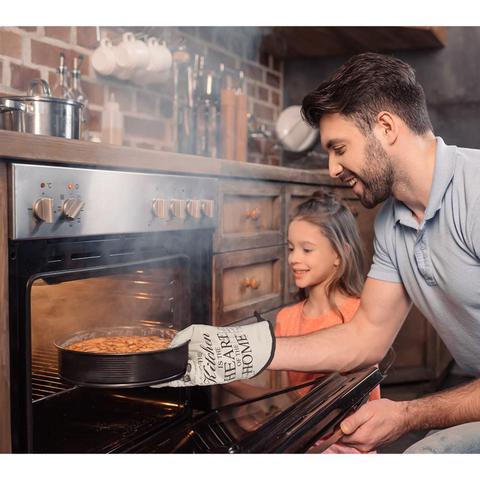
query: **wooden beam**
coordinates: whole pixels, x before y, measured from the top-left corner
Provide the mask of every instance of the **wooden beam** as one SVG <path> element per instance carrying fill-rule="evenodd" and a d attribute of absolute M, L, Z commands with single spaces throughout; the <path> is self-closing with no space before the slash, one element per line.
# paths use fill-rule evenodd
<path fill-rule="evenodd" d="M 447 32 L 445 27 L 273 27 L 272 31 L 262 39 L 261 50 L 283 59 L 303 57 L 312 57 L 342 55 L 351 55 L 367 51 L 384 52 L 432 48 L 440 48 L 446 45 L 447 37 Z"/>

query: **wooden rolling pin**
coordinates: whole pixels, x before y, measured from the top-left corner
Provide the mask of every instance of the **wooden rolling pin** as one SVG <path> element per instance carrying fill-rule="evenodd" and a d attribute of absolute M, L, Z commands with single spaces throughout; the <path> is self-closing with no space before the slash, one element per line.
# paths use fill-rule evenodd
<path fill-rule="evenodd" d="M 247 162 L 248 125 L 247 121 L 248 107 L 248 97 L 243 93 L 238 93 L 235 95 L 236 117 L 236 122 L 235 131 L 236 135 L 235 142 L 235 160 Z"/>
<path fill-rule="evenodd" d="M 236 115 L 235 116 L 236 104 L 236 95 L 234 89 L 222 89 L 221 92 L 221 148 L 221 158 L 231 160 L 235 159 Z"/>

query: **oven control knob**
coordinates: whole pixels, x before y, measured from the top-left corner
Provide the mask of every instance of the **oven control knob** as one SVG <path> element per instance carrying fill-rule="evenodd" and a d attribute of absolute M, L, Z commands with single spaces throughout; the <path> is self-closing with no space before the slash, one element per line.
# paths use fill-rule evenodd
<path fill-rule="evenodd" d="M 155 198 L 154 198 L 152 202 L 152 209 L 155 216 L 161 219 L 168 219 L 170 215 L 169 210 L 169 201 L 165 199 Z"/>
<path fill-rule="evenodd" d="M 214 214 L 214 200 L 201 200 L 201 210 L 203 214 L 204 215 L 209 218 L 213 218 Z"/>
<path fill-rule="evenodd" d="M 186 206 L 188 214 L 193 218 L 198 219 L 200 219 L 202 215 L 201 206 L 201 201 L 199 200 L 188 200 Z"/>
<path fill-rule="evenodd" d="M 41 221 L 49 224 L 53 223 L 53 198 L 49 197 L 41 197 L 34 202 L 33 207 L 33 211 L 36 218 Z"/>
<path fill-rule="evenodd" d="M 173 216 L 182 220 L 186 219 L 186 208 L 187 200 L 181 199 L 173 199 L 170 203 L 170 211 L 172 212 Z"/>
<path fill-rule="evenodd" d="M 78 215 L 85 204 L 84 202 L 77 198 L 69 198 L 63 201 L 62 207 L 62 211 L 65 217 L 70 220 L 74 220 Z"/>

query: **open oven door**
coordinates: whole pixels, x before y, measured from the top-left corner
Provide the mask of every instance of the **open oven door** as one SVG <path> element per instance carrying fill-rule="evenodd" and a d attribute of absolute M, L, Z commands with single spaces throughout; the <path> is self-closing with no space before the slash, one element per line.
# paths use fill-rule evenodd
<path fill-rule="evenodd" d="M 281 453 L 306 452 L 318 439 L 327 437 L 337 429 L 341 421 L 353 410 L 367 400 L 369 394 L 385 377 L 376 366 L 368 369 L 344 375 L 333 373 L 314 381 L 297 386 L 275 391 L 255 399 L 238 402 L 212 411 L 184 424 L 182 429 L 177 424 L 176 431 L 170 431 L 167 440 L 165 432 L 158 432 L 133 451 L 139 452 L 188 453 Z M 310 391 L 300 398 L 296 391 L 310 386 Z M 323 448 L 327 448 L 331 442 L 325 441 Z M 323 450 L 316 448 L 316 452 Z"/>

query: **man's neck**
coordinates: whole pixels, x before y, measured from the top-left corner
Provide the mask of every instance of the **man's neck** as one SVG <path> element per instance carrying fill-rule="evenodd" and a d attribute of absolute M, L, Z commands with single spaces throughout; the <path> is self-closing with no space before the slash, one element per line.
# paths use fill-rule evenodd
<path fill-rule="evenodd" d="M 396 172 L 395 184 L 393 188 L 393 196 L 398 200 L 402 202 L 409 208 L 419 224 L 422 223 L 428 203 L 432 187 L 436 153 L 436 139 L 432 133 L 422 137 L 414 135 L 398 147 L 400 152 L 399 157 L 401 164 Z"/>

